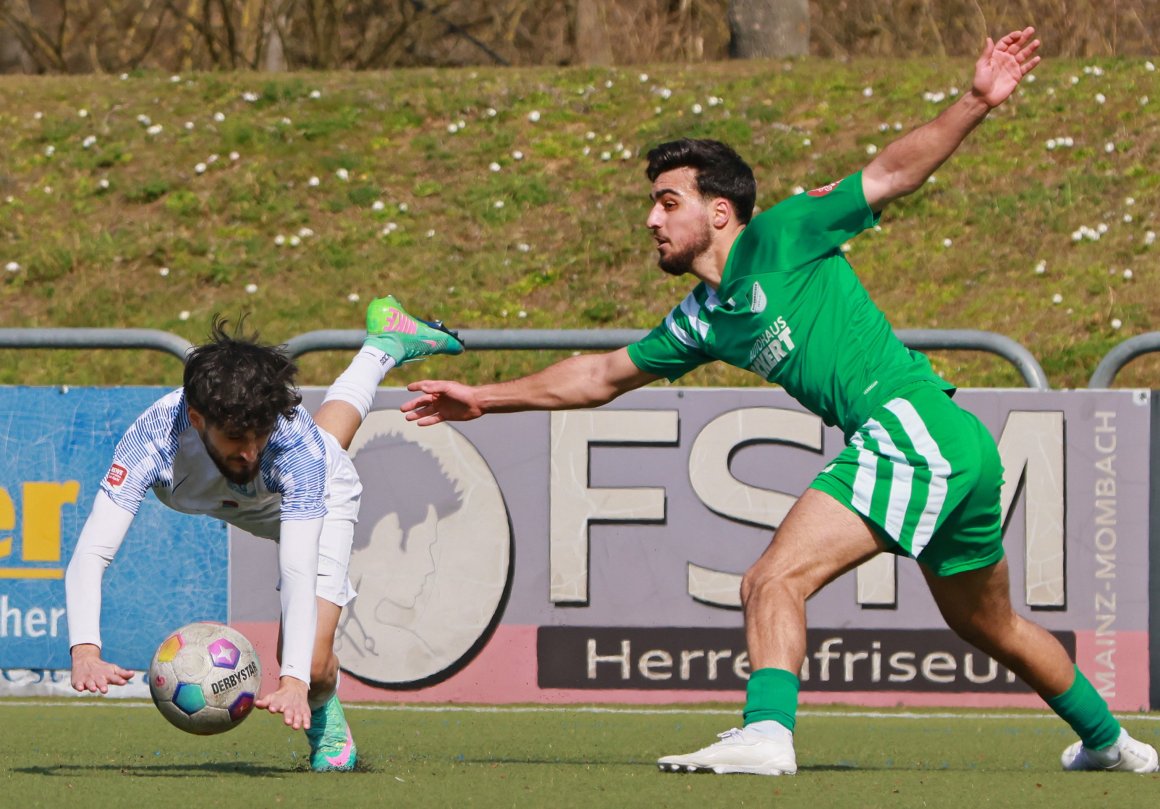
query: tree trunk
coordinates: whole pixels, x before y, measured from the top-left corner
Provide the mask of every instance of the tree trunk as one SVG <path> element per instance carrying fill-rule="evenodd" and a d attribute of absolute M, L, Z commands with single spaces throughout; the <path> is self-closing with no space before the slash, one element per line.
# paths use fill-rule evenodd
<path fill-rule="evenodd" d="M 28 54 L 16 33 L 6 25 L 0 25 L 0 74 L 24 73 L 31 72 L 32 68 L 31 61 Z"/>
<path fill-rule="evenodd" d="M 578 65 L 591 66 L 612 65 L 613 56 L 607 33 L 607 22 L 602 0 L 575 0 L 574 35 L 574 63 Z"/>
<path fill-rule="evenodd" d="M 262 69 L 267 72 L 285 72 L 287 68 L 282 32 L 287 29 L 288 19 L 275 10 L 271 10 L 271 15 L 277 15 L 269 24 L 266 34 L 262 65 Z"/>
<path fill-rule="evenodd" d="M 734 58 L 775 58 L 808 55 L 809 35 L 809 0 L 730 0 L 728 14 L 731 32 L 730 55 Z"/>

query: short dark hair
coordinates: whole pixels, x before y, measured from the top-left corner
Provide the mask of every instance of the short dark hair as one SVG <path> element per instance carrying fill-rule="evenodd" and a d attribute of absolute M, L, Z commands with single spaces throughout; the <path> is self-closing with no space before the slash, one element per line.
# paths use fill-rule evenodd
<path fill-rule="evenodd" d="M 646 173 L 650 181 L 654 181 L 661 173 L 688 166 L 696 171 L 697 187 L 703 198 L 722 197 L 730 201 L 741 224 L 748 224 L 752 216 L 756 198 L 756 182 L 751 168 L 731 147 L 717 140 L 683 138 L 679 140 L 662 143 L 647 153 L 648 165 Z"/>
<path fill-rule="evenodd" d="M 302 398 L 296 386 L 297 367 L 281 347 L 259 344 L 257 332 L 247 336 L 243 334 L 245 319 L 244 315 L 230 334 L 228 330 L 229 321 L 215 313 L 209 341 L 192 349 L 186 359 L 183 384 L 187 405 L 197 411 L 212 425 L 245 431 L 268 431 L 273 429 L 279 415 L 291 420 Z"/>

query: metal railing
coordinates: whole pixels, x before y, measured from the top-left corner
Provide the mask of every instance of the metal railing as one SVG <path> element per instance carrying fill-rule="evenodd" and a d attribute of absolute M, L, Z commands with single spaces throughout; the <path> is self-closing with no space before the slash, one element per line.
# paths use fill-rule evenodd
<path fill-rule="evenodd" d="M 1109 388 L 1118 372 L 1129 362 L 1143 354 L 1160 351 L 1160 332 L 1151 332 L 1132 337 L 1115 346 L 1102 358 L 1089 380 L 1088 387 L 1092 389 L 1104 389 Z"/>
<path fill-rule="evenodd" d="M 47 348 L 51 349 L 88 348 L 143 349 L 162 351 L 183 360 L 192 346 L 188 340 L 168 332 L 150 329 L 86 328 L 0 328 L 0 348 Z M 649 331 L 641 329 L 550 330 L 542 329 L 463 329 L 459 333 L 470 350 L 610 350 L 625 346 L 642 338 Z M 1010 338 L 986 331 L 916 329 L 896 331 L 897 336 L 908 346 L 918 350 L 962 350 L 981 351 L 997 355 L 1014 365 L 1029 388 L 1045 390 L 1050 387 L 1042 367 L 1025 347 Z M 319 330 L 294 336 L 285 343 L 292 358 L 311 352 L 334 350 L 357 350 L 365 337 L 365 332 L 358 330 Z M 1146 337 L 1155 337 L 1154 342 L 1146 342 L 1137 354 L 1160 348 L 1160 333 L 1131 339 L 1124 346 Z M 1123 362 L 1137 355 L 1132 352 Z M 1109 372 L 1114 376 L 1117 365 Z"/>
<path fill-rule="evenodd" d="M 156 350 L 171 354 L 184 362 L 187 352 L 193 347 L 189 341 L 177 335 L 160 330 L 129 328 L 0 328 L 0 348 L 38 348 L 55 349 L 96 348 Z"/>

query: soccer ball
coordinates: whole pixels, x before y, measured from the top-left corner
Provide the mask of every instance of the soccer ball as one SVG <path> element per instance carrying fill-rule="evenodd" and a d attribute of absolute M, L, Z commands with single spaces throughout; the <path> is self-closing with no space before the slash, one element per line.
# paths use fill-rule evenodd
<path fill-rule="evenodd" d="M 157 649 L 147 674 L 152 700 L 166 719 L 181 730 L 198 735 L 216 734 L 235 728 L 251 712 L 261 679 L 260 661 L 250 642 L 239 632 L 223 624 L 197 621 L 182 627 L 171 634 Z"/>

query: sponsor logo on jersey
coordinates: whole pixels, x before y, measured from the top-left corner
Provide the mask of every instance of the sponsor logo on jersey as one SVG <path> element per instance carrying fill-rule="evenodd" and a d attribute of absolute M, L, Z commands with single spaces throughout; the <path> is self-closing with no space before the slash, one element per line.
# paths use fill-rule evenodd
<path fill-rule="evenodd" d="M 749 357 L 748 369 L 768 380 L 776 368 L 795 347 L 790 328 L 784 317 L 779 317 L 772 322 L 753 344 Z"/>
<path fill-rule="evenodd" d="M 807 192 L 809 196 L 816 197 L 821 197 L 827 195 L 832 191 L 840 184 L 841 180 L 837 180 Z"/>
<path fill-rule="evenodd" d="M 115 487 L 120 487 L 125 482 L 127 475 L 127 469 L 119 464 L 112 464 L 106 476 L 106 480 L 109 485 Z"/>
<path fill-rule="evenodd" d="M 767 303 L 767 299 L 765 294 L 759 283 L 755 281 L 752 288 L 750 298 L 750 310 L 754 313 L 761 313 L 766 307 Z"/>

